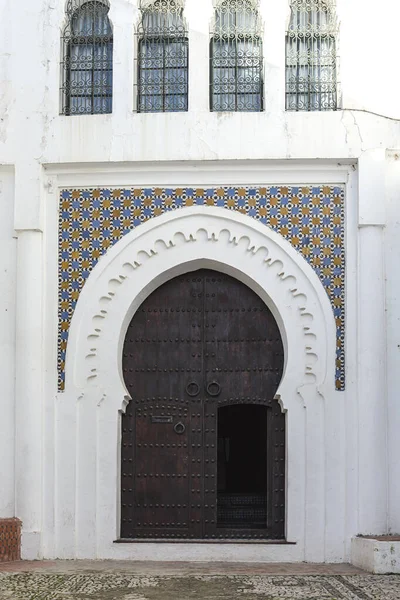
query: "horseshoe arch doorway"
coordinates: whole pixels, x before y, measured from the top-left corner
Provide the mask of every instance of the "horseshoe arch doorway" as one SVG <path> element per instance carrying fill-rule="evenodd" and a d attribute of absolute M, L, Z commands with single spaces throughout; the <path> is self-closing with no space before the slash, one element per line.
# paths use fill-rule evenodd
<path fill-rule="evenodd" d="M 202 269 L 172 279 L 155 290 L 137 310 L 128 328 L 123 349 L 123 372 L 126 386 L 132 398 L 122 419 L 121 468 L 121 539 L 222 539 L 261 539 L 282 540 L 285 536 L 285 415 L 274 398 L 283 374 L 284 352 L 280 332 L 272 313 L 255 292 L 233 277 L 211 270 Z"/>

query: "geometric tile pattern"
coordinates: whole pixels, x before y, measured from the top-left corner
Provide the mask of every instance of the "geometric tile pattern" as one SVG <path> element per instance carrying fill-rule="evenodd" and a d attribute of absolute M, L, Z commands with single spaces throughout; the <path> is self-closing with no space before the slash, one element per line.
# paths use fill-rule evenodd
<path fill-rule="evenodd" d="M 223 576 L 207 575 L 171 576 L 137 575 L 114 570 L 106 572 L 90 572 L 88 567 L 86 572 L 44 573 L 31 572 L 19 573 L 0 573 L 0 599 L 17 600 L 107 600 L 244 600 L 334 600 L 399 600 L 400 576 L 352 575 L 257 575 L 227 575 Z"/>
<path fill-rule="evenodd" d="M 312 266 L 319 277 L 331 301 L 336 323 L 337 337 L 336 360 L 336 389 L 345 390 L 345 186 L 331 185 L 303 185 L 299 186 L 214 187 L 166 188 L 149 187 L 65 189 L 61 190 L 59 220 L 59 287 L 58 386 L 60 391 L 64 389 L 65 373 L 65 359 L 70 323 L 82 287 L 99 258 L 114 244 L 130 231 L 144 222 L 165 212 L 198 205 L 216 206 L 236 211 L 253 218 L 268 226 L 286 238 Z"/>

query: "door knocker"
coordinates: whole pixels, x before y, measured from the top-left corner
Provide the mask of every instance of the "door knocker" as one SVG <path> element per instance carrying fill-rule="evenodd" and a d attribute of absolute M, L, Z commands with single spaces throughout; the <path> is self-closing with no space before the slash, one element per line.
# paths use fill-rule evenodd
<path fill-rule="evenodd" d="M 209 396 L 215 397 L 219 395 L 221 391 L 221 387 L 219 383 L 214 381 L 215 382 L 210 382 L 207 386 L 207 392 Z"/>
<path fill-rule="evenodd" d="M 200 391 L 200 386 L 195 382 L 190 382 L 186 387 L 186 391 L 189 396 L 194 397 L 198 395 Z"/>

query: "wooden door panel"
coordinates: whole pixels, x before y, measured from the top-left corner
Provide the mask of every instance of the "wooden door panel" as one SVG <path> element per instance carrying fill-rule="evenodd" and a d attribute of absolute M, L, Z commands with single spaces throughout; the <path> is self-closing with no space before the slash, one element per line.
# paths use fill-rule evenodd
<path fill-rule="evenodd" d="M 206 326 L 205 335 L 205 368 L 208 380 L 218 380 L 221 387 L 219 400 L 230 401 L 261 399 L 266 402 L 272 402 L 282 374 L 283 348 L 278 328 L 272 314 L 259 297 L 251 290 L 236 280 L 221 274 L 217 277 L 206 277 L 206 299 L 207 305 L 205 317 Z"/>
<path fill-rule="evenodd" d="M 256 294 L 237 280 L 214 271 L 202 270 L 171 280 L 157 289 L 140 307 L 129 326 L 124 346 L 123 369 L 126 384 L 132 399 L 122 420 L 121 538 L 270 538 L 281 539 L 284 535 L 285 474 L 285 418 L 274 398 L 283 370 L 283 348 L 277 325 L 270 311 Z M 245 529 L 243 522 L 239 529 L 218 526 L 218 410 L 229 404 L 262 404 L 269 407 L 267 440 L 268 522 L 263 530 Z"/>
<path fill-rule="evenodd" d="M 284 422 L 284 418 L 274 397 L 282 375 L 283 365 L 283 346 L 277 325 L 270 311 L 254 292 L 236 280 L 225 275 L 212 273 L 205 276 L 205 305 L 204 366 L 206 398 L 206 424 L 205 467 L 209 478 L 218 482 L 218 444 L 213 445 L 213 432 L 218 428 L 218 407 L 230 404 L 263 404 L 271 409 L 264 426 L 268 429 L 267 440 L 267 470 L 268 490 L 266 490 L 264 506 L 259 511 L 266 515 L 264 528 L 223 528 L 218 525 L 218 493 L 217 486 L 209 487 L 209 493 L 205 492 L 205 504 L 208 508 L 209 517 L 205 522 L 205 538 L 282 538 L 284 534 L 284 517 L 281 512 L 284 495 L 284 476 L 282 485 L 281 471 L 285 472 L 280 452 L 284 447 L 276 446 L 278 434 L 276 424 Z M 236 507 L 246 523 L 246 513 L 253 513 L 256 519 L 258 509 L 256 496 L 249 495 L 242 507 Z M 243 438 L 252 433 L 243 429 Z"/>
<path fill-rule="evenodd" d="M 135 428 L 136 438 L 135 501 L 136 505 L 136 526 L 139 534 L 146 535 L 147 530 L 153 535 L 158 528 L 162 533 L 164 529 L 187 529 L 189 521 L 188 492 L 188 485 L 190 473 L 189 463 L 190 419 L 187 408 L 179 409 L 167 404 L 160 405 L 148 406 L 148 411 L 144 412 L 140 409 L 136 410 Z M 186 430 L 178 435 L 173 428 L 182 423 L 181 430 L 184 426 Z"/>

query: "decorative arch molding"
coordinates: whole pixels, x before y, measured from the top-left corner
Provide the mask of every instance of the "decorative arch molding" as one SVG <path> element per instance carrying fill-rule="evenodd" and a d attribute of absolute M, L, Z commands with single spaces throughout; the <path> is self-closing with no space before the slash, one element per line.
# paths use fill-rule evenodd
<path fill-rule="evenodd" d="M 88 558 L 146 560 L 222 560 L 269 561 L 291 562 L 296 561 L 323 562 L 328 555 L 322 531 L 338 530 L 335 518 L 326 525 L 326 515 L 332 514 L 332 506 L 344 506 L 344 476 L 335 455 L 339 433 L 337 413 L 344 414 L 343 396 L 334 389 L 334 371 L 336 338 L 334 319 L 330 302 L 320 280 L 308 263 L 283 237 L 252 218 L 221 208 L 201 206 L 166 213 L 147 222 L 122 238 L 100 259 L 83 288 L 72 320 L 67 353 L 65 392 L 58 394 L 55 409 L 55 468 L 56 478 L 55 501 L 54 554 L 56 558 Z M 133 315 L 143 301 L 152 291 L 172 277 L 200 268 L 212 268 L 234 276 L 255 291 L 273 312 L 283 337 L 286 359 L 284 374 L 277 396 L 283 410 L 287 411 L 286 504 L 285 538 L 294 544 L 264 544 L 150 543 L 114 544 L 120 533 L 120 506 L 119 487 L 120 473 L 121 415 L 129 400 L 121 372 L 122 349 L 126 331 Z"/>
<path fill-rule="evenodd" d="M 271 309 L 278 323 L 285 345 L 285 373 L 278 392 L 283 408 L 287 408 L 291 390 L 310 385 L 320 390 L 326 385 L 333 389 L 336 334 L 331 304 L 319 279 L 312 268 L 283 237 L 251 218 L 218 208 L 195 207 L 160 216 L 127 235 L 103 256 L 89 277 L 81 293 L 71 325 L 66 362 L 66 390 L 74 388 L 82 391 L 97 388 L 116 400 L 119 408 L 124 408 L 128 397 L 120 367 L 124 337 L 131 318 L 145 297 L 169 278 L 198 268 L 211 267 L 225 272 L 239 279 L 253 289 Z"/>

